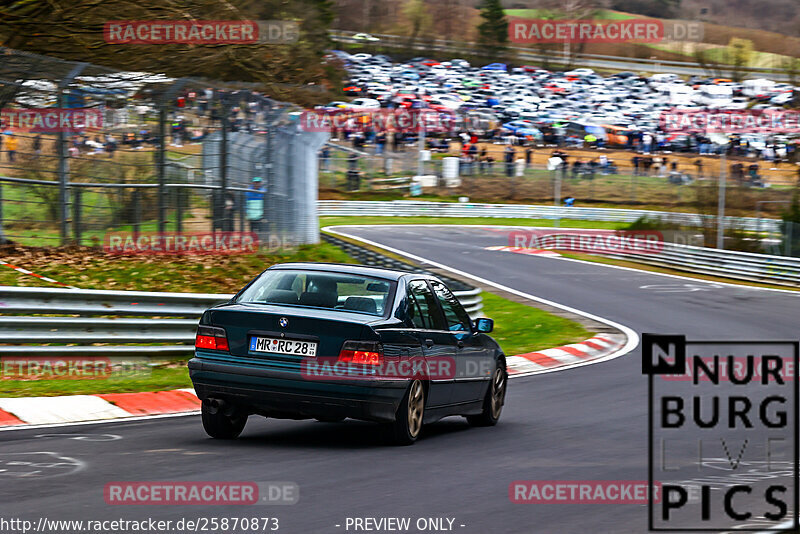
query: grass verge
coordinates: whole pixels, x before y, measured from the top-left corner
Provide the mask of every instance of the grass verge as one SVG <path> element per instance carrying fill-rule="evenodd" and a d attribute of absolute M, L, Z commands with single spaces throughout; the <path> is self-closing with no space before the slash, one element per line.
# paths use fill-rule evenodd
<path fill-rule="evenodd" d="M 172 366 L 155 368 L 148 377 L 96 379 L 51 379 L 29 380 L 0 380 L 0 397 L 29 397 L 120 393 L 151 391 L 158 391 L 192 387 L 187 368 L 185 362 L 173 362 Z"/>
<path fill-rule="evenodd" d="M 549 313 L 530 306 L 512 301 L 491 293 L 483 292 L 484 314 L 495 321 L 495 330 L 491 335 L 500 345 L 506 355 L 511 356 L 582 341 L 595 335 L 576 322 Z"/>

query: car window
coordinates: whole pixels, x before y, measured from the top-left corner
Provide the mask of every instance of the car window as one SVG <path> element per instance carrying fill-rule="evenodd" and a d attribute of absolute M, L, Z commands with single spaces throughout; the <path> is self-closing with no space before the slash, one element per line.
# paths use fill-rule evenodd
<path fill-rule="evenodd" d="M 460 303 L 448 288 L 441 283 L 433 281 L 431 284 L 436 295 L 439 300 L 447 322 L 447 329 L 451 331 L 471 331 L 470 325 L 471 323 L 469 316 Z"/>
<path fill-rule="evenodd" d="M 442 330 L 446 329 L 438 309 L 434 295 L 424 280 L 414 280 L 409 283 L 409 314 L 415 328 Z"/>
<path fill-rule="evenodd" d="M 332 309 L 352 313 L 361 313 L 382 316 L 393 292 L 393 285 L 390 281 L 361 275 L 320 271 L 309 271 L 276 269 L 266 271 L 237 297 L 235 302 L 244 303 L 301 306 Z"/>

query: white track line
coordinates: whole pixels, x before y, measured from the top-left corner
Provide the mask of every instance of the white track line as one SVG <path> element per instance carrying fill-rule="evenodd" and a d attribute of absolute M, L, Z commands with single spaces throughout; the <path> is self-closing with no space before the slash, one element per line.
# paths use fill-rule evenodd
<path fill-rule="evenodd" d="M 567 365 L 549 369 L 536 370 L 514 374 L 511 378 L 561 371 L 587 365 L 591 365 L 614 359 L 623 356 L 637 347 L 639 343 L 639 335 L 629 327 L 586 312 L 514 289 L 425 258 L 338 230 L 336 229 L 357 228 L 370 228 L 377 225 L 338 225 L 323 228 L 323 230 L 377 247 L 422 263 L 426 263 L 439 268 L 530 300 L 538 302 L 588 318 L 607 325 L 622 332 L 627 337 L 625 345 L 608 355 L 588 361 L 580 361 Z M 423 225 L 428 226 L 457 228 L 463 225 Z M 378 225 L 383 226 L 403 227 L 411 225 Z M 486 228 L 488 225 L 472 225 Z"/>

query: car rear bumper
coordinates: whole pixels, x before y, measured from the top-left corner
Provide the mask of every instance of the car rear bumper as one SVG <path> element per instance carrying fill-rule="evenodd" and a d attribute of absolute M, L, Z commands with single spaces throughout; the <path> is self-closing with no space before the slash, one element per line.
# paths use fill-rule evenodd
<path fill-rule="evenodd" d="M 344 379 L 325 381 L 306 379 L 299 372 L 272 368 L 204 360 L 200 358 L 192 358 L 188 364 L 191 379 L 199 399 L 217 398 L 244 407 L 252 412 L 279 418 L 333 418 L 348 417 L 356 419 L 375 421 L 392 421 L 408 386 L 408 380 Z"/>

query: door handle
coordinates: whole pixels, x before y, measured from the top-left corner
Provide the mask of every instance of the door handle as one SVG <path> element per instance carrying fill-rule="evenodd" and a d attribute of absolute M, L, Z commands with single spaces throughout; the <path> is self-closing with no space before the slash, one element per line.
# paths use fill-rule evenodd
<path fill-rule="evenodd" d="M 460 340 L 457 343 L 457 347 L 459 348 L 463 348 L 464 346 L 464 342 Z"/>
<path fill-rule="evenodd" d="M 434 345 L 434 341 L 432 339 L 428 338 L 426 340 L 425 338 L 425 343 L 426 347 L 430 348 L 431 347 Z"/>

